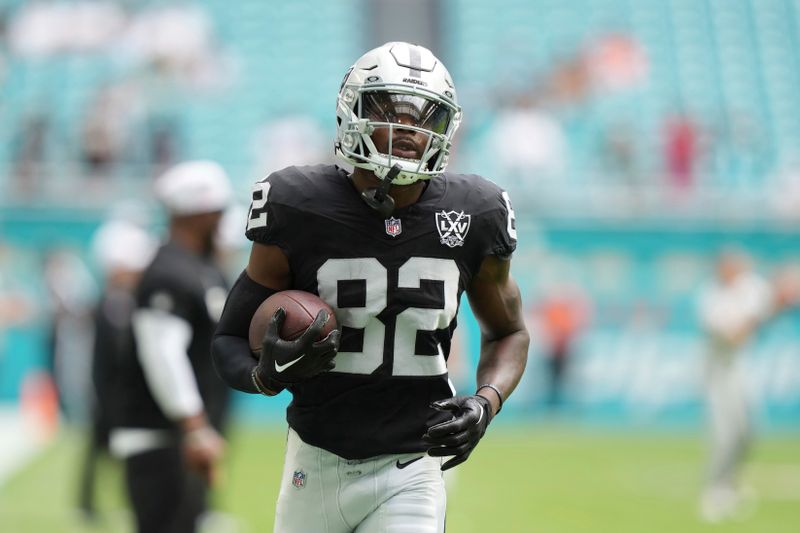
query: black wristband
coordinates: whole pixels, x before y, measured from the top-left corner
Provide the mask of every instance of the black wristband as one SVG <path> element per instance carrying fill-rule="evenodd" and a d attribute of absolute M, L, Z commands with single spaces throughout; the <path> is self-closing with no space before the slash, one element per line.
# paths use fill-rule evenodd
<path fill-rule="evenodd" d="M 504 400 L 498 388 L 491 384 L 486 383 L 479 386 L 476 390 L 476 395 L 482 388 L 490 388 L 497 394 L 499 401 L 499 406 L 497 411 L 494 415 L 499 414 L 502 408 Z"/>
<path fill-rule="evenodd" d="M 254 366 L 251 372 L 251 379 L 257 391 L 261 394 L 267 396 L 274 396 L 278 394 L 283 388 L 278 388 L 278 390 L 274 390 L 265 386 L 258 375 L 258 367 Z"/>

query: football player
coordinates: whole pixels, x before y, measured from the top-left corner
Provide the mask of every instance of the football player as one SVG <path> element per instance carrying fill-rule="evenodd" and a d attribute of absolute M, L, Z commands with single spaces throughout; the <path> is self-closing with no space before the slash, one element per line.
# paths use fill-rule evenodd
<path fill-rule="evenodd" d="M 716 261 L 715 278 L 702 288 L 698 300 L 698 319 L 707 339 L 704 382 L 708 421 L 709 449 L 705 486 L 700 498 L 700 513 L 704 520 L 714 523 L 733 518 L 747 510 L 752 502 L 750 491 L 740 485 L 740 475 L 754 438 L 753 412 L 754 406 L 748 390 L 745 359 L 755 337 L 767 322 L 793 302 L 779 285 L 771 286 L 769 282 L 754 270 L 750 258 L 742 251 L 735 248 L 727 248 L 720 253 Z"/>
<path fill-rule="evenodd" d="M 529 337 L 522 318 L 519 289 L 508 271 L 517 240 L 514 215 L 508 195 L 483 177 L 445 173 L 453 138 L 462 117 L 454 85 L 444 65 L 427 48 L 393 41 L 366 53 L 347 71 L 337 97 L 335 154 L 355 168 L 351 173 L 337 166 L 288 167 L 255 184 L 246 233 L 253 242 L 249 263 L 231 291 L 211 348 L 218 372 L 235 389 L 272 396 L 286 389 L 294 396 L 286 414 L 290 429 L 274 528 L 282 533 L 374 531 L 443 532 L 446 494 L 441 472 L 465 461 L 519 381 L 525 367 Z M 333 307 L 340 328 L 318 341 L 320 328 L 329 318 L 322 310 L 304 335 L 291 342 L 277 337 L 286 314 L 278 309 L 264 337 L 260 360 L 253 359 L 247 338 L 250 320 L 261 301 L 285 288 L 314 292 Z M 475 394 L 456 397 L 447 374 L 447 360 L 461 295 L 465 291 L 482 328 L 482 339 Z"/>
<path fill-rule="evenodd" d="M 207 488 L 213 484 L 224 447 L 221 433 L 226 415 L 230 390 L 215 373 L 208 354 L 208 348 L 229 287 L 213 258 L 217 226 L 232 196 L 227 175 L 219 165 L 210 161 L 191 161 L 176 165 L 156 181 L 156 194 L 169 213 L 169 239 L 158 251 L 144 272 L 136 290 L 136 307 L 132 315 L 132 345 L 117 364 L 115 426 L 111 433 L 110 446 L 115 456 L 124 459 L 127 490 L 139 533 L 196 531 L 200 517 L 205 512 Z"/>

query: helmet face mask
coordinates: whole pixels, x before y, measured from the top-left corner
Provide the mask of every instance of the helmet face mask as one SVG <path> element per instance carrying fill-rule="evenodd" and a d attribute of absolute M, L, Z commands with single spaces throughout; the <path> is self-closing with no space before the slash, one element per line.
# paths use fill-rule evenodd
<path fill-rule="evenodd" d="M 400 166 L 400 173 L 392 180 L 392 184 L 405 185 L 441 174 L 446 169 L 453 136 L 461 120 L 461 110 L 457 103 L 453 83 L 446 69 L 430 51 L 419 46 L 396 42 L 388 43 L 365 54 L 349 70 L 341 86 L 337 100 L 337 135 L 335 150 L 338 156 L 354 166 L 370 170 L 382 179 L 394 165 Z"/>
<path fill-rule="evenodd" d="M 361 93 L 362 99 L 361 104 L 364 109 L 363 114 L 374 122 L 384 122 L 388 124 L 397 124 L 402 117 L 408 117 L 420 128 L 442 135 L 447 133 L 447 127 L 451 119 L 449 109 L 433 100 L 422 96 L 411 94 L 394 93 L 386 91 L 365 91 Z"/>

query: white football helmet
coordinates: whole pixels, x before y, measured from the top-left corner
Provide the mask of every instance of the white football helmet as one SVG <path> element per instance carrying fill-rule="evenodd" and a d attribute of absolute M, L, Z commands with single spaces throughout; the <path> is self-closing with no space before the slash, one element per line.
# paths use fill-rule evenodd
<path fill-rule="evenodd" d="M 371 170 L 382 180 L 394 165 L 401 167 L 398 175 L 392 180 L 393 184 L 406 185 L 441 174 L 447 165 L 453 137 L 461 121 L 461 109 L 457 103 L 456 93 L 450 74 L 442 63 L 427 48 L 403 42 L 389 42 L 364 54 L 348 71 L 341 85 L 337 99 L 337 135 L 335 145 L 336 155 L 354 166 Z M 427 144 L 419 160 L 393 155 L 392 141 L 398 129 L 416 131 L 428 136 Z M 388 128 L 388 153 L 380 153 L 371 137 L 377 128 Z M 401 124 L 397 121 L 399 116 L 410 117 L 416 125 Z"/>

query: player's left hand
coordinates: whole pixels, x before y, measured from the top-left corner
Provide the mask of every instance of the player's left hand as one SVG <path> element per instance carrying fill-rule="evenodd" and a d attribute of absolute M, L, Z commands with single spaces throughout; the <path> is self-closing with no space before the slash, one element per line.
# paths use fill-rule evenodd
<path fill-rule="evenodd" d="M 479 395 L 459 396 L 431 403 L 431 407 L 438 410 L 451 412 L 455 418 L 429 427 L 423 438 L 433 446 L 428 449 L 428 454 L 435 457 L 454 456 L 442 465 L 441 470 L 444 471 L 465 462 L 484 434 L 493 416 L 490 401 L 484 397 Z"/>
<path fill-rule="evenodd" d="M 220 462 L 224 453 L 225 441 L 214 428 L 206 424 L 201 426 L 186 430 L 183 434 L 182 445 L 184 458 L 189 468 L 194 471 L 211 487 L 215 486 L 219 480 L 219 475 Z"/>

